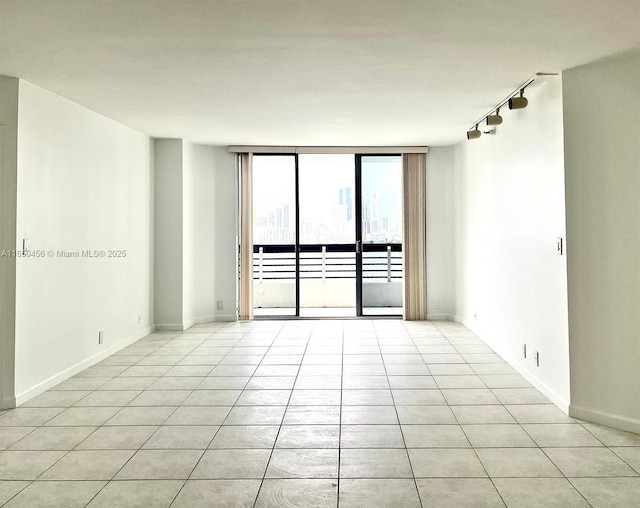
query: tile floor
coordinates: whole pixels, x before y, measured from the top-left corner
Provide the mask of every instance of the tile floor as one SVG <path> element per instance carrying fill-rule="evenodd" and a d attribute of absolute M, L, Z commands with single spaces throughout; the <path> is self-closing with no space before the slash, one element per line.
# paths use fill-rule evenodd
<path fill-rule="evenodd" d="M 442 322 L 403 322 L 399 320 L 324 320 L 320 321 L 260 321 L 196 326 L 184 333 L 154 333 L 23 405 L 0 415 L 0 505 L 10 507 L 104 507 L 109 506 L 174 507 L 405 507 L 631 507 L 640 506 L 640 436 L 569 419 L 462 325 Z"/>

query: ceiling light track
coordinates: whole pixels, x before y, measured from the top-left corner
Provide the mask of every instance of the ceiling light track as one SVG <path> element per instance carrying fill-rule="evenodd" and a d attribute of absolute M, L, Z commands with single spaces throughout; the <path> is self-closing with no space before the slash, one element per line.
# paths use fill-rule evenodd
<path fill-rule="evenodd" d="M 524 94 L 526 88 L 534 84 L 543 84 L 551 78 L 557 76 L 557 73 L 536 73 L 523 83 L 504 99 L 491 109 L 477 121 L 472 124 L 467 131 L 467 140 L 478 139 L 483 134 L 496 134 L 496 127 L 502 124 L 503 118 L 500 114 L 500 109 L 506 105 L 511 110 L 524 108 L 528 105 L 528 101 Z M 487 130 L 480 130 L 480 125 L 486 126 Z"/>

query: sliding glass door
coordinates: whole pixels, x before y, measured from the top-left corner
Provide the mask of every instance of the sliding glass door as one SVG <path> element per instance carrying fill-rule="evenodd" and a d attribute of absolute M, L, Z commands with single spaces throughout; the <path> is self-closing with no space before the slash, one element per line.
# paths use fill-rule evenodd
<path fill-rule="evenodd" d="M 364 156 L 357 156 L 358 173 L 360 177 L 359 212 L 358 223 L 360 227 L 361 275 L 357 278 L 360 307 L 358 315 L 402 315 L 403 282 L 402 269 L 402 161 L 400 156 Z"/>
<path fill-rule="evenodd" d="M 355 249 L 356 233 L 354 213 L 354 197 L 355 179 L 353 154 L 299 154 L 299 202 L 300 234 L 299 250 L 300 254 L 300 317 L 347 317 L 356 315 L 356 264 Z"/>
<path fill-rule="evenodd" d="M 255 316 L 296 316 L 298 307 L 297 298 L 297 269 L 296 256 L 297 234 L 297 210 L 296 159 L 293 155 L 253 156 L 253 303 Z"/>
<path fill-rule="evenodd" d="M 253 155 L 253 295 L 255 316 L 341 317 L 402 314 L 402 246 L 401 242 L 402 172 L 401 157 L 351 154 L 302 154 L 298 155 Z"/>

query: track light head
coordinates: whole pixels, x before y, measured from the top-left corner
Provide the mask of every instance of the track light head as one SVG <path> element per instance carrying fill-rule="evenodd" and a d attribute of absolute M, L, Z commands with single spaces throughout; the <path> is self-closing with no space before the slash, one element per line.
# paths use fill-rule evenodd
<path fill-rule="evenodd" d="M 521 89 L 519 97 L 514 97 L 510 98 L 508 102 L 508 106 L 510 110 L 517 109 L 522 109 L 528 106 L 528 101 L 523 95 L 525 89 Z"/>
<path fill-rule="evenodd" d="M 496 126 L 502 124 L 503 120 L 503 118 L 499 113 L 499 107 L 494 115 L 488 115 L 486 118 L 486 125 L 489 126 Z"/>
<path fill-rule="evenodd" d="M 540 79 L 542 83 L 553 76 L 557 76 L 557 74 L 551 73 L 536 73 L 512 92 L 502 101 L 498 103 L 484 116 L 479 119 L 475 124 L 475 128 L 473 127 L 467 131 L 467 140 L 476 139 L 484 135 L 495 135 L 496 131 L 496 127 L 503 123 L 503 119 L 500 115 L 500 109 L 508 106 L 510 110 L 527 108 L 528 103 L 528 99 L 524 97 L 525 89 Z M 482 124 L 482 129 L 478 128 Z"/>
<path fill-rule="evenodd" d="M 476 125 L 475 128 L 467 131 L 467 139 L 469 140 L 476 139 L 480 137 L 482 133 L 481 132 L 478 128 L 478 125 Z"/>

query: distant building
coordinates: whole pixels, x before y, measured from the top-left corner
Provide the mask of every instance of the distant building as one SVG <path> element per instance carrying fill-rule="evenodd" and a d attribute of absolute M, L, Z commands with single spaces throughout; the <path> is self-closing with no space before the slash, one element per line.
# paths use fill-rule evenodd
<path fill-rule="evenodd" d="M 353 192 L 352 193 L 353 189 L 349 187 L 339 189 L 339 194 L 338 205 L 346 207 L 347 217 L 347 221 L 352 221 L 354 216 L 354 208 L 352 196 Z"/>

